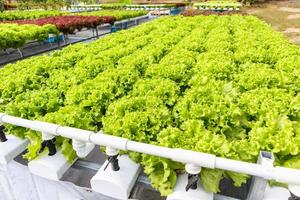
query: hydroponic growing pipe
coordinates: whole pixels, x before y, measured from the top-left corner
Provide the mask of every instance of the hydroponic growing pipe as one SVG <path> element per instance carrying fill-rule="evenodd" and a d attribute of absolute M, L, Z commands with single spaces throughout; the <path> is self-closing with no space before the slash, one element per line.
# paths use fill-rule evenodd
<path fill-rule="evenodd" d="M 198 166 L 215 169 L 215 168 L 262 177 L 269 180 L 271 179 L 280 182 L 298 185 L 300 185 L 300 170 L 281 167 L 267 167 L 257 164 L 217 157 L 215 155 L 181 149 L 176 149 L 164 147 L 132 141 L 128 139 L 104 134 L 103 132 L 95 133 L 95 132 L 74 128 L 61 126 L 54 124 L 44 122 L 28 120 L 0 113 L 0 123 L 7 123 L 45 133 L 55 136 L 61 136 L 80 141 L 109 147 L 122 150 L 131 151 L 162 157 L 186 164 L 193 164 Z"/>

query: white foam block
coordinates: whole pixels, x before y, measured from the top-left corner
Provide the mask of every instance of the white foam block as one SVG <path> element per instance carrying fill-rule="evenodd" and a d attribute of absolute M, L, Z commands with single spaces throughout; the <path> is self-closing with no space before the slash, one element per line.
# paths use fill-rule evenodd
<path fill-rule="evenodd" d="M 11 135 L 7 135 L 7 141 L 5 142 L 0 142 L 0 164 L 7 164 L 12 160 L 18 155 L 23 152 L 26 148 L 28 144 L 28 140 L 21 139 L 15 136 Z"/>
<path fill-rule="evenodd" d="M 281 187 L 276 186 L 274 187 L 267 186 L 264 196 L 263 200 L 279 200 L 288 199 L 290 197 L 290 193 L 288 189 Z"/>
<path fill-rule="evenodd" d="M 91 180 L 91 186 L 93 190 L 106 196 L 111 197 L 116 199 L 127 200 L 133 187 L 140 172 L 140 165 L 133 162 L 127 155 L 123 155 L 118 158 L 119 162 L 120 170 L 118 171 L 113 171 L 109 165 L 104 172 L 105 165 L 106 166 L 108 161 L 106 161 L 97 173 Z"/>
<path fill-rule="evenodd" d="M 167 200 L 213 200 L 213 193 L 206 192 L 201 185 L 200 182 L 198 182 L 197 187 L 197 189 L 193 190 L 194 189 L 189 189 L 187 192 L 185 189 L 188 182 L 188 176 L 187 174 L 183 174 L 178 176 L 177 181 L 172 194 L 168 195 Z"/>
<path fill-rule="evenodd" d="M 63 175 L 71 166 L 74 163 L 68 163 L 63 156 L 60 150 L 59 151 L 58 149 L 56 154 L 52 156 L 48 156 L 48 154 L 39 157 L 29 162 L 28 165 L 30 172 L 36 175 L 47 179 L 54 180 L 59 180 Z M 75 161 L 76 160 L 72 161 L 75 162 Z"/>

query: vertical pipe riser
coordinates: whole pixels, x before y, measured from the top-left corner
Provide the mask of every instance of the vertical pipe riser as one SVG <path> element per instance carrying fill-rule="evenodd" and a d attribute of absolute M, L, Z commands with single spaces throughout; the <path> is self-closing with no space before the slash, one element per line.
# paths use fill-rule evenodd
<path fill-rule="evenodd" d="M 268 184 L 268 181 L 265 179 L 261 177 L 253 177 L 250 188 L 247 198 L 247 200 L 262 200 L 264 199 L 264 195 Z M 265 166 L 273 166 L 275 159 L 273 154 L 269 152 L 267 152 L 261 151 L 257 163 Z"/>

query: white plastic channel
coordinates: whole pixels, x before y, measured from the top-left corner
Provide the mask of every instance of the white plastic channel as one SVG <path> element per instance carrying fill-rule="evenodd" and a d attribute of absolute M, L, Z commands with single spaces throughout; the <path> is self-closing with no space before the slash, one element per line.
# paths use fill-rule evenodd
<path fill-rule="evenodd" d="M 215 155 L 180 149 L 175 149 L 153 145 L 131 141 L 127 139 L 119 137 L 103 134 L 103 132 L 98 133 L 69 127 L 62 127 L 58 125 L 37 121 L 33 121 L 11 116 L 1 113 L 0 114 L 0 122 L 7 123 L 43 132 L 46 132 L 50 134 L 57 135 L 85 142 L 93 143 L 98 145 L 107 146 L 122 150 L 127 150 L 162 157 L 186 164 L 193 164 L 204 167 L 211 168 L 215 168 L 232 171 L 262 177 L 266 179 L 270 179 L 286 183 L 300 185 L 300 170 L 280 167 L 268 167 L 257 164 L 216 157 Z"/>

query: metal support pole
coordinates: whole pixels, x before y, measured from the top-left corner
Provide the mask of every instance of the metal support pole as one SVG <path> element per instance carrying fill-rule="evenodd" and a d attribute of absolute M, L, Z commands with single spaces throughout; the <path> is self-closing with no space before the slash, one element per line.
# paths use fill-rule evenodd
<path fill-rule="evenodd" d="M 5 52 L 8 56 L 10 54 L 8 50 L 6 49 L 4 49 Z"/>
<path fill-rule="evenodd" d="M 64 34 L 64 42 L 66 45 L 68 38 L 68 34 Z"/>
<path fill-rule="evenodd" d="M 24 57 L 24 55 L 22 51 L 18 48 L 17 49 L 21 57 Z"/>
<path fill-rule="evenodd" d="M 96 38 L 99 38 L 98 27 L 96 26 L 95 30 L 96 34 Z"/>
<path fill-rule="evenodd" d="M 56 38 L 57 38 L 57 44 L 59 49 L 62 47 L 60 46 L 60 38 L 59 38 L 59 35 L 58 34 Z M 50 44 L 52 44 L 50 43 Z M 51 46 L 52 46 L 52 45 Z"/>
<path fill-rule="evenodd" d="M 261 177 L 258 177 L 254 176 L 251 182 L 251 184 L 249 192 L 247 198 L 247 200 L 263 200 L 265 191 L 267 187 L 268 181 L 265 179 Z M 259 155 L 257 163 L 267 167 L 273 167 L 273 164 L 275 160 L 273 153 L 264 151 L 261 151 Z"/>

